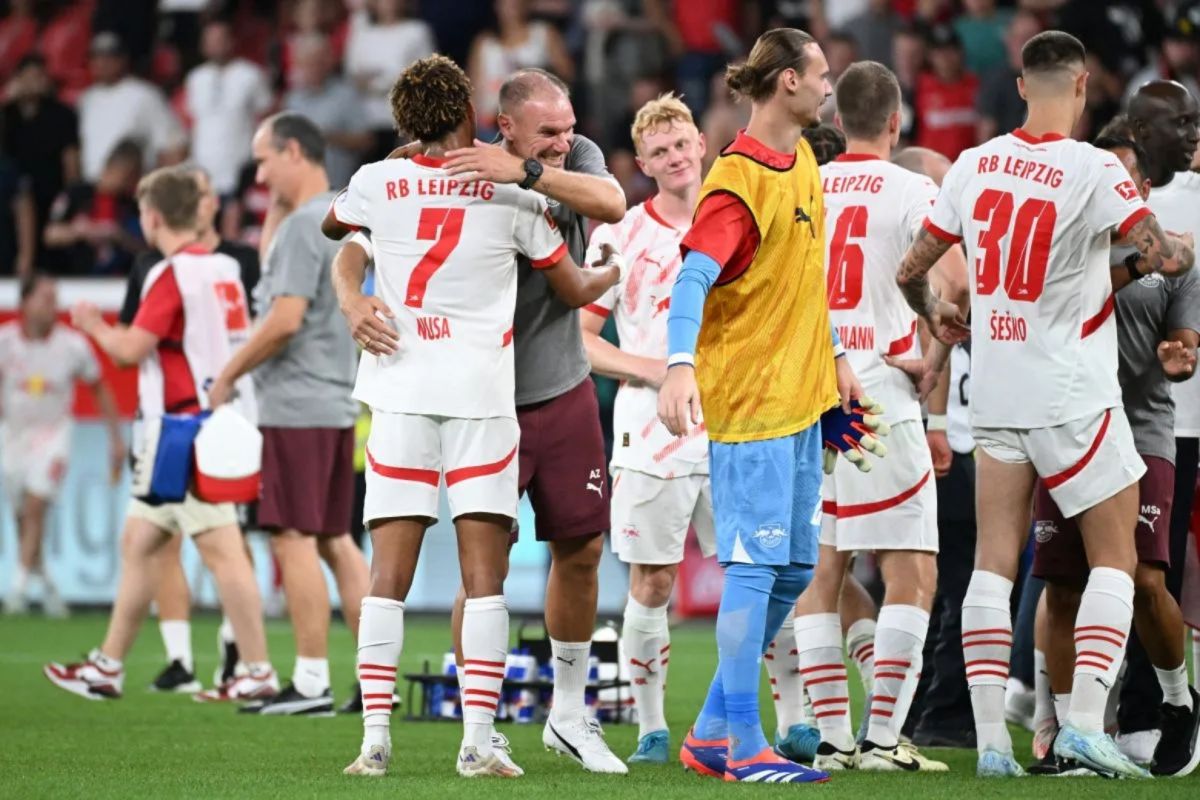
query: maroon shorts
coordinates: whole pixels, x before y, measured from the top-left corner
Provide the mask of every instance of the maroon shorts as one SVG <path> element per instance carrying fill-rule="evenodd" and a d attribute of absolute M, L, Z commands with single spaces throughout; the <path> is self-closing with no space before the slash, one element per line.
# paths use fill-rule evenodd
<path fill-rule="evenodd" d="M 1035 551 L 1032 573 L 1037 577 L 1054 582 L 1083 584 L 1089 572 L 1089 566 L 1081 535 L 1076 520 L 1063 518 L 1043 482 L 1039 482 L 1035 504 Z M 1142 456 L 1147 468 L 1139 483 L 1139 512 L 1135 532 L 1135 541 L 1139 563 L 1170 566 L 1169 531 L 1174 489 L 1174 464 L 1168 460 L 1153 456 Z"/>
<path fill-rule="evenodd" d="M 354 428 L 294 428 L 262 427 L 263 443 L 262 468 L 262 486 L 258 510 L 258 524 L 265 529 L 292 529 L 315 535 L 337 535 L 349 532 L 354 498 L 354 479 L 353 458 L 355 442 Z"/>
<path fill-rule="evenodd" d="M 539 403 L 517 408 L 517 416 L 521 434 L 519 452 L 519 491 L 528 494 L 535 514 L 536 538 L 540 541 L 566 539 L 606 532 L 610 525 L 610 511 L 605 464 L 606 458 L 595 387 L 588 378 L 578 386 L 555 398 Z"/>

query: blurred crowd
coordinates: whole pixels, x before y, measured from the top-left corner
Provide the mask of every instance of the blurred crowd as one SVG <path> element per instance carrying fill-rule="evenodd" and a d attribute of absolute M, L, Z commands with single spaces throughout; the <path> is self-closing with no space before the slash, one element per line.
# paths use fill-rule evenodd
<path fill-rule="evenodd" d="M 223 238 L 255 244 L 270 198 L 256 180 L 249 142 L 256 122 L 271 111 L 290 108 L 311 117 L 327 134 L 329 179 L 343 186 L 360 163 L 380 158 L 396 144 L 387 97 L 393 79 L 408 62 L 437 50 L 465 65 L 474 84 L 481 137 L 494 136 L 498 85 L 516 67 L 538 66 L 556 73 L 572 86 L 579 130 L 600 143 L 631 204 L 645 198 L 653 186 L 637 170 L 628 131 L 633 112 L 645 102 L 670 87 L 682 92 L 709 140 L 709 158 L 743 126 L 749 110 L 732 102 L 720 79 L 726 64 L 742 58 L 757 35 L 769 27 L 794 26 L 810 31 L 822 42 L 834 79 L 860 58 L 881 61 L 896 71 L 904 92 L 904 140 L 956 157 L 964 148 L 1021 124 L 1022 106 L 1015 83 L 1021 44 L 1046 26 L 1076 34 L 1089 49 L 1089 109 L 1076 135 L 1088 139 L 1119 110 L 1124 96 L 1144 80 L 1166 76 L 1200 92 L 1200 0 L 1120 2 L 1116 0 L 409 0 L 0 0 L 0 274 L 19 274 L 37 267 L 62 275 L 123 275 L 143 248 L 132 191 L 144 169 L 189 159 L 205 169 L 222 200 L 219 229 Z"/>

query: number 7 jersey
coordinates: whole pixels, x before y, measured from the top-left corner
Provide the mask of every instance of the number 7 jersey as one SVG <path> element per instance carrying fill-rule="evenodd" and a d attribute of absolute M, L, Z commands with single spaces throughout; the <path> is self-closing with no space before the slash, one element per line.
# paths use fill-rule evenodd
<path fill-rule="evenodd" d="M 971 297 L 972 359 L 971 424 L 977 428 L 1025 429 L 1051 427 L 1122 405 L 1117 375 L 1118 350 L 1109 257 L 1111 234 L 1124 235 L 1150 212 L 1118 158 L 1088 144 L 1054 135 L 1035 138 L 1020 129 L 963 152 L 946 176 L 925 230 L 949 243 L 964 241 L 973 278 Z"/>
<path fill-rule="evenodd" d="M 517 254 L 527 255 L 535 269 L 553 266 L 566 256 L 566 246 L 540 195 L 511 185 L 462 180 L 445 172 L 440 159 L 420 156 L 363 165 L 333 202 L 334 215 L 343 224 L 370 231 L 375 267 L 375 291 L 395 315 L 394 324 L 400 336 L 397 352 L 384 358 L 363 353 L 353 396 L 377 411 L 463 418 L 516 417 L 512 331 L 517 281 Z"/>

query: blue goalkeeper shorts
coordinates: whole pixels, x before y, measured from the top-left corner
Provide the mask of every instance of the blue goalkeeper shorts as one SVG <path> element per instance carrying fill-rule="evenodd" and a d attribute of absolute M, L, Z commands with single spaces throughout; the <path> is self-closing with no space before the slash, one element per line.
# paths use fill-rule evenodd
<path fill-rule="evenodd" d="M 739 443 L 710 442 L 710 475 L 718 560 L 721 564 L 742 563 L 775 566 L 794 564 L 813 566 L 817 560 L 821 513 L 822 460 L 823 448 L 819 421 L 803 431 L 786 437 Z"/>

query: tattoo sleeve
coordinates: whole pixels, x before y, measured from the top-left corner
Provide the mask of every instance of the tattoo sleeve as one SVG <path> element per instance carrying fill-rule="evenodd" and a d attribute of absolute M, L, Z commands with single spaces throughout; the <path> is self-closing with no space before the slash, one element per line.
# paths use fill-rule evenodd
<path fill-rule="evenodd" d="M 1189 248 L 1181 246 L 1163 231 L 1155 216 L 1150 215 L 1135 224 L 1125 236 L 1124 241 L 1136 247 L 1142 257 L 1138 264 L 1139 271 L 1145 273 L 1162 271 L 1165 260 L 1180 257 L 1186 266 L 1190 266 L 1195 256 Z"/>
<path fill-rule="evenodd" d="M 934 236 L 923 228 L 918 233 L 913 243 L 905 255 L 897 275 L 897 283 L 910 307 L 924 318 L 933 312 L 936 301 L 928 279 L 928 273 L 942 256 L 952 245 Z"/>

